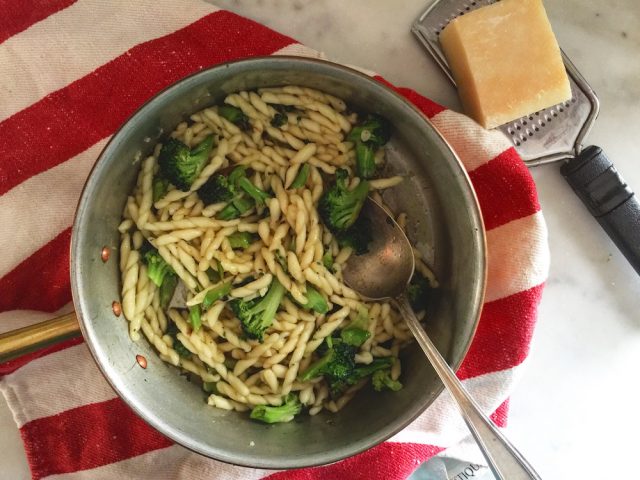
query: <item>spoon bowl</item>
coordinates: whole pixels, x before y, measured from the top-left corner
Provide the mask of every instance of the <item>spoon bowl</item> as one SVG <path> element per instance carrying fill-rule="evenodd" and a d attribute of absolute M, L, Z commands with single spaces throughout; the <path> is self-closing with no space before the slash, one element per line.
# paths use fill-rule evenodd
<path fill-rule="evenodd" d="M 367 253 L 358 256 L 352 255 L 347 262 L 343 275 L 345 282 L 365 297 L 371 300 L 378 300 L 396 297 L 403 293 L 412 277 L 415 266 L 415 260 L 410 242 L 400 227 L 381 205 L 369 197 L 362 208 L 361 214 L 370 221 L 371 230 L 374 234 Z"/>

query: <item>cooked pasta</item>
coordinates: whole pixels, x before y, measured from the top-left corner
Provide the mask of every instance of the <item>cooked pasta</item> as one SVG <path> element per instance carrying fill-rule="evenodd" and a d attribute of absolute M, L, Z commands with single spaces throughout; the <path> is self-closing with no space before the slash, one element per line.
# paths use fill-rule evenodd
<path fill-rule="evenodd" d="M 367 302 L 343 282 L 342 271 L 351 256 L 366 252 L 369 235 L 367 222 L 357 215 L 367 195 L 398 186 L 403 176 L 379 177 L 389 130 L 382 118 L 350 112 L 342 99 L 307 87 L 287 86 L 229 94 L 222 104 L 195 113 L 172 132 L 142 164 L 137 182 L 126 203 L 119 229 L 121 233 L 120 264 L 122 283 L 122 309 L 133 341 L 139 341 L 140 331 L 165 361 L 200 379 L 211 406 L 226 410 L 251 411 L 251 417 L 268 422 L 289 421 L 305 405 L 310 415 L 341 409 L 372 376 L 375 389 L 401 389 L 399 350 L 411 340 L 411 335 L 393 302 Z M 411 284 L 417 293 L 415 307 L 424 311 L 423 291 L 438 282 L 417 251 L 417 280 Z M 171 303 L 177 283 L 184 284 L 185 302 Z M 409 220 L 402 212 L 397 219 L 403 229 Z"/>

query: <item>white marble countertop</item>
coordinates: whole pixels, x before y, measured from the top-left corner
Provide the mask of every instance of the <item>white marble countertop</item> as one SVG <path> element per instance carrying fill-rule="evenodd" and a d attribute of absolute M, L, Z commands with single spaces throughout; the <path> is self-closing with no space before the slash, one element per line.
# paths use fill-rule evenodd
<path fill-rule="evenodd" d="M 511 401 L 511 414 L 508 434 L 544 478 L 633 478 L 640 426 L 637 403 L 637 367 L 640 363 L 640 279 L 562 179 L 557 164 L 533 169 L 550 235 L 551 270 L 540 311 L 540 317 L 525 375 Z M 454 90 L 409 32 L 409 26 L 429 0 L 350 0 L 213 0 L 217 5 L 248 16 L 327 54 L 330 59 L 375 70 L 396 84 L 409 87 L 453 109 L 460 108 Z M 588 141 L 603 148 L 636 191 L 640 193 L 640 144 L 637 139 L 640 126 L 640 6 L 636 0 L 544 0 L 551 20 L 563 48 L 599 95 L 602 110 Z M 4 401 L 0 399 L 0 479 L 30 478 L 20 439 Z"/>

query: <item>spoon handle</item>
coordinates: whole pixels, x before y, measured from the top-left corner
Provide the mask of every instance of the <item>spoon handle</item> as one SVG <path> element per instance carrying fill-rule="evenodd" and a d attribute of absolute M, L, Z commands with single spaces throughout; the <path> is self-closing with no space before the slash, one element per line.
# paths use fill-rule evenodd
<path fill-rule="evenodd" d="M 481 410 L 478 405 L 468 393 L 430 339 L 420 324 L 404 294 L 396 299 L 400 309 L 411 331 L 460 410 L 467 425 L 487 460 L 489 466 L 497 479 L 508 480 L 534 479 L 541 480 L 539 476 L 521 454 L 507 439 Z"/>

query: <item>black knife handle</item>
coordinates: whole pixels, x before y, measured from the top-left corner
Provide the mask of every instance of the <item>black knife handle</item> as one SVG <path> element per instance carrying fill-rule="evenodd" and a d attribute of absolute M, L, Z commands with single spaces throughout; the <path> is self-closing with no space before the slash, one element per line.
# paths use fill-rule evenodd
<path fill-rule="evenodd" d="M 637 272 L 640 274 L 640 203 L 637 197 L 617 171 L 612 163 L 606 156 L 600 147 L 594 146 L 588 146 L 578 156 L 565 163 L 561 168 L 561 172 L 573 189 Z"/>

